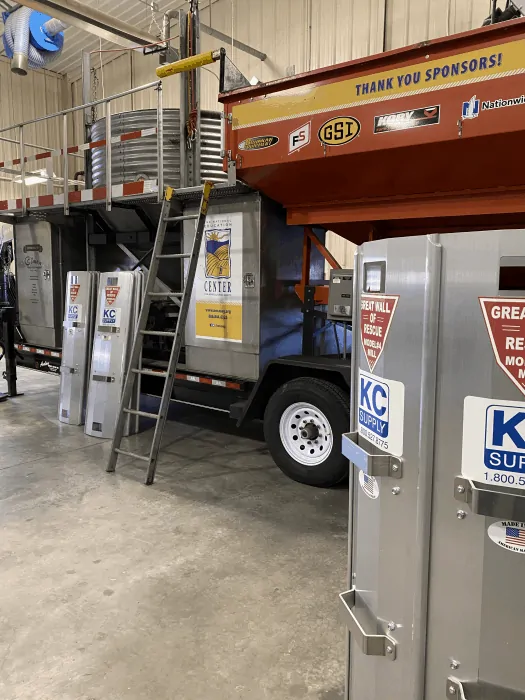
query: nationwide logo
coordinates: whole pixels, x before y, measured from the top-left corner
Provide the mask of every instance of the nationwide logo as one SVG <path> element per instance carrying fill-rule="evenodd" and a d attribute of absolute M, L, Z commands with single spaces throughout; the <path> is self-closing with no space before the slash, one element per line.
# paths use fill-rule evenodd
<path fill-rule="evenodd" d="M 480 105 L 480 100 L 474 95 L 469 101 L 463 102 L 462 109 L 462 119 L 471 119 L 479 117 Z"/>
<path fill-rule="evenodd" d="M 470 119 L 477 118 L 481 111 L 493 110 L 507 107 L 520 106 L 525 105 L 525 95 L 520 95 L 522 96 L 506 99 L 501 98 L 493 101 L 488 100 L 484 101 L 480 101 L 475 95 L 468 102 L 463 102 L 462 109 L 462 119 Z"/>
<path fill-rule="evenodd" d="M 401 112 L 377 116 L 374 119 L 374 133 L 381 133 L 408 129 L 436 124 L 440 123 L 440 105 L 436 105 L 430 107 L 413 109 Z"/>
<path fill-rule="evenodd" d="M 239 143 L 238 148 L 241 150 L 259 150 L 263 149 L 268 148 L 275 145 L 279 142 L 279 138 L 275 136 L 259 136 L 257 137 L 251 137 L 246 139 Z"/>
<path fill-rule="evenodd" d="M 105 286 L 105 292 L 106 302 L 109 306 L 113 305 L 116 300 L 120 290 L 120 286 Z"/>

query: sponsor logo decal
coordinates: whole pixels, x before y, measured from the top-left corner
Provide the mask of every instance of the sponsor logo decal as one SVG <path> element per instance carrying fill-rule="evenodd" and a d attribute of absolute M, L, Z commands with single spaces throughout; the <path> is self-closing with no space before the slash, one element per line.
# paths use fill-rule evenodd
<path fill-rule="evenodd" d="M 241 142 L 238 146 L 239 150 L 260 150 L 268 148 L 275 145 L 279 142 L 279 138 L 275 136 L 259 136 L 255 137 L 251 137 L 247 138 Z"/>
<path fill-rule="evenodd" d="M 290 154 L 302 148 L 310 143 L 311 137 L 311 122 L 307 122 L 307 123 L 299 127 L 293 131 L 289 135 L 289 148 L 288 153 Z"/>
<path fill-rule="evenodd" d="M 462 109 L 462 119 L 470 119 L 477 118 L 480 114 L 481 111 L 487 111 L 509 107 L 525 105 L 525 94 L 508 99 L 500 98 L 492 101 L 490 100 L 481 101 L 474 95 L 468 102 L 463 102 Z"/>
<path fill-rule="evenodd" d="M 113 305 L 116 300 L 120 290 L 120 286 L 105 286 L 105 292 L 106 302 L 108 306 Z"/>
<path fill-rule="evenodd" d="M 335 117 L 325 122 L 320 128 L 318 133 L 318 137 L 322 144 L 333 146 L 339 146 L 344 145 L 352 141 L 359 135 L 361 127 L 360 122 L 353 117 Z"/>
<path fill-rule="evenodd" d="M 440 120 L 440 105 L 436 105 L 430 107 L 413 109 L 400 112 L 377 116 L 374 119 L 374 133 L 403 130 L 430 125 L 439 124 Z"/>
<path fill-rule="evenodd" d="M 79 292 L 80 288 L 80 284 L 71 284 L 70 287 L 70 299 L 73 304 L 75 302 Z"/>

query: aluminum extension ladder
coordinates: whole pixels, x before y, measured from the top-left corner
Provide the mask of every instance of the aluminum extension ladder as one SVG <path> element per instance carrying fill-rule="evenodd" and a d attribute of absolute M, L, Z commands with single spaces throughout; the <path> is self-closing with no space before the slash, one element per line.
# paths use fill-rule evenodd
<path fill-rule="evenodd" d="M 119 454 L 148 462 L 145 484 L 153 484 L 161 440 L 167 418 L 184 332 L 202 242 L 209 199 L 213 183 L 204 182 L 199 214 L 169 217 L 173 189 L 167 186 L 163 202 L 141 309 L 121 400 L 106 472 L 114 472 Z M 140 455 L 120 448 L 127 414 L 156 419 L 156 423 L 149 455 Z M 137 375 L 152 375 L 156 377 L 164 377 L 165 381 L 158 414 L 128 408 L 132 394 Z M 144 335 L 157 335 L 174 338 L 166 372 L 160 372 L 141 368 L 140 361 Z M 155 331 L 146 329 L 152 297 L 175 297 L 181 299 L 179 313 L 175 331 Z M 159 260 L 190 258 L 187 275 L 182 292 L 153 292 L 157 275 Z M 191 253 L 163 254 L 162 251 L 168 222 L 180 222 L 190 219 L 197 219 L 195 237 Z"/>

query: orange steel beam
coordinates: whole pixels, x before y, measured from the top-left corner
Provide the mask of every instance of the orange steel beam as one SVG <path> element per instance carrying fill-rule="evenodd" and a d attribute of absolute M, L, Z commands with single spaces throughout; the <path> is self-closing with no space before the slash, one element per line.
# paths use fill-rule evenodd
<path fill-rule="evenodd" d="M 333 269 L 341 269 L 341 266 L 327 249 L 320 241 L 310 227 L 306 226 L 304 227 L 302 271 L 301 282 L 295 286 L 296 293 L 303 303 L 304 299 L 305 286 L 309 286 L 310 280 L 311 248 L 312 242 L 323 257 Z M 328 303 L 328 285 L 315 285 L 314 300 L 316 304 L 325 305 Z"/>

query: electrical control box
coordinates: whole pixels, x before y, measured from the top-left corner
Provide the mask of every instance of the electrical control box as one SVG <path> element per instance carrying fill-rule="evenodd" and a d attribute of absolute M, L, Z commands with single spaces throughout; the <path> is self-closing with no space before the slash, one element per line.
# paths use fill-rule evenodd
<path fill-rule="evenodd" d="M 328 302 L 327 318 L 330 320 L 350 321 L 352 316 L 353 280 L 353 270 L 336 269 L 332 269 L 330 273 L 329 295 Z"/>

